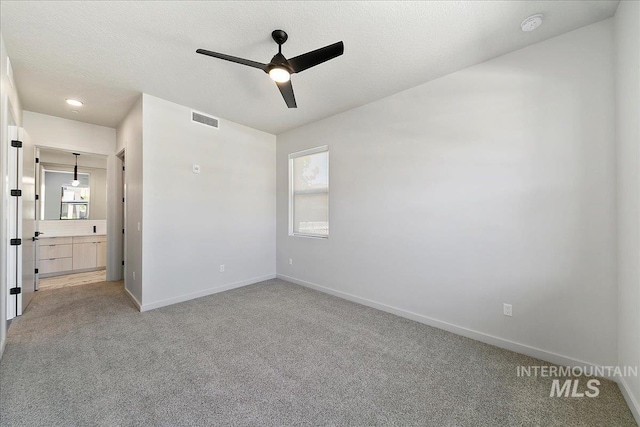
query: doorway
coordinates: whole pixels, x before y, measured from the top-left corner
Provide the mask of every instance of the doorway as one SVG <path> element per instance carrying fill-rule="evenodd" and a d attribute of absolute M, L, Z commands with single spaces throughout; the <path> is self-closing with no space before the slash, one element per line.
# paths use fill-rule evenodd
<path fill-rule="evenodd" d="M 36 262 L 38 290 L 51 290 L 106 281 L 107 233 L 106 219 L 107 213 L 107 156 L 41 147 L 38 151 L 37 167 L 38 185 L 38 200 L 37 221 L 38 233 Z"/>

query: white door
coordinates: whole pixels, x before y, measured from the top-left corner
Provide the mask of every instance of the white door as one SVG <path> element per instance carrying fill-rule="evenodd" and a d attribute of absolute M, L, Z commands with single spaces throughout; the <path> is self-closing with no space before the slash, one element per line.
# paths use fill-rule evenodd
<path fill-rule="evenodd" d="M 21 293 L 22 297 L 20 314 L 24 313 L 33 296 L 35 289 L 36 246 L 35 243 L 36 219 L 36 209 L 35 196 L 36 192 L 35 181 L 36 170 L 35 163 L 36 154 L 35 148 L 28 135 L 22 128 L 21 131 L 21 140 L 23 144 L 22 151 L 22 173 L 21 180 L 22 220 L 22 280 Z"/>
<path fill-rule="evenodd" d="M 22 148 L 17 147 L 14 142 L 19 140 L 18 129 L 10 111 L 8 117 L 9 122 L 8 129 L 8 139 L 11 143 L 8 149 L 7 168 L 8 188 L 11 190 L 7 212 L 8 222 L 7 261 L 7 319 L 11 319 L 18 315 L 21 310 L 22 299 L 19 293 L 21 284 L 21 246 L 15 244 L 21 231 L 21 198 L 13 193 L 19 188 L 19 183 L 21 152 Z"/>
<path fill-rule="evenodd" d="M 34 232 L 35 240 L 34 260 L 35 268 L 34 286 L 36 291 L 39 289 L 39 250 L 39 241 L 38 237 L 41 233 L 39 231 L 39 225 L 41 208 L 40 203 L 41 185 L 41 175 L 42 177 L 41 168 L 39 162 L 40 152 L 39 148 L 35 148 L 35 234 Z"/>
<path fill-rule="evenodd" d="M 35 290 L 35 201 L 35 149 L 27 133 L 22 129 L 9 125 L 9 134 L 11 141 L 9 157 L 9 182 L 10 194 L 9 213 L 9 231 L 10 235 L 8 265 L 9 280 L 8 319 L 22 314 L 30 302 Z"/>

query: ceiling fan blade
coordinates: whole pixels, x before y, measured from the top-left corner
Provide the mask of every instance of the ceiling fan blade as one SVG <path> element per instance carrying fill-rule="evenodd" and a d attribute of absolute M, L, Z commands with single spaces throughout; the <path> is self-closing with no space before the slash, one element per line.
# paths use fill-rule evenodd
<path fill-rule="evenodd" d="M 292 85 L 290 80 L 282 83 L 276 81 L 276 83 L 289 109 L 290 108 L 297 108 L 297 106 L 294 94 Z"/>
<path fill-rule="evenodd" d="M 240 64 L 245 65 L 263 70 L 263 71 L 267 72 L 267 64 L 265 64 L 241 58 L 228 55 L 210 51 L 203 49 L 197 49 L 196 53 L 197 53 L 217 58 Z"/>
<path fill-rule="evenodd" d="M 342 41 L 326 46 L 290 59 L 288 59 L 289 64 L 292 68 L 293 72 L 297 73 L 327 61 L 343 54 L 344 50 L 344 45 Z"/>

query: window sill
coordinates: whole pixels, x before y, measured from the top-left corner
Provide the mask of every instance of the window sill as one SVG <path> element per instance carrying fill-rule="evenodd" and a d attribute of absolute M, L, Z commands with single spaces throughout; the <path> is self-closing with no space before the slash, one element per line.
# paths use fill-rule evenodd
<path fill-rule="evenodd" d="M 314 239 L 318 239 L 325 240 L 329 238 L 329 236 L 327 235 L 315 235 L 305 234 L 293 233 L 289 233 L 289 237 L 298 237 Z"/>

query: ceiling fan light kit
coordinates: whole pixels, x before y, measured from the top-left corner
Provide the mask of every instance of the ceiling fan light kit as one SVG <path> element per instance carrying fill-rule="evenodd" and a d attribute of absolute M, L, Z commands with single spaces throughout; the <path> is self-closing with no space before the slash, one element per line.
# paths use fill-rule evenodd
<path fill-rule="evenodd" d="M 269 74 L 272 80 L 276 81 L 274 82 L 284 83 L 290 80 L 290 72 L 287 70 L 283 68 L 279 67 L 274 67 L 270 69 Z"/>
<path fill-rule="evenodd" d="M 286 103 L 289 108 L 297 108 L 297 104 L 295 98 L 291 81 L 291 74 L 298 73 L 332 59 L 342 55 L 344 51 L 344 45 L 342 41 L 303 54 L 290 59 L 287 59 L 282 53 L 282 45 L 287 41 L 288 37 L 287 33 L 282 30 L 276 30 L 272 32 L 272 37 L 278 45 L 278 52 L 271 60 L 269 64 L 262 63 L 202 49 L 197 49 L 197 53 L 260 69 L 267 73 L 270 77 L 277 85 Z"/>

